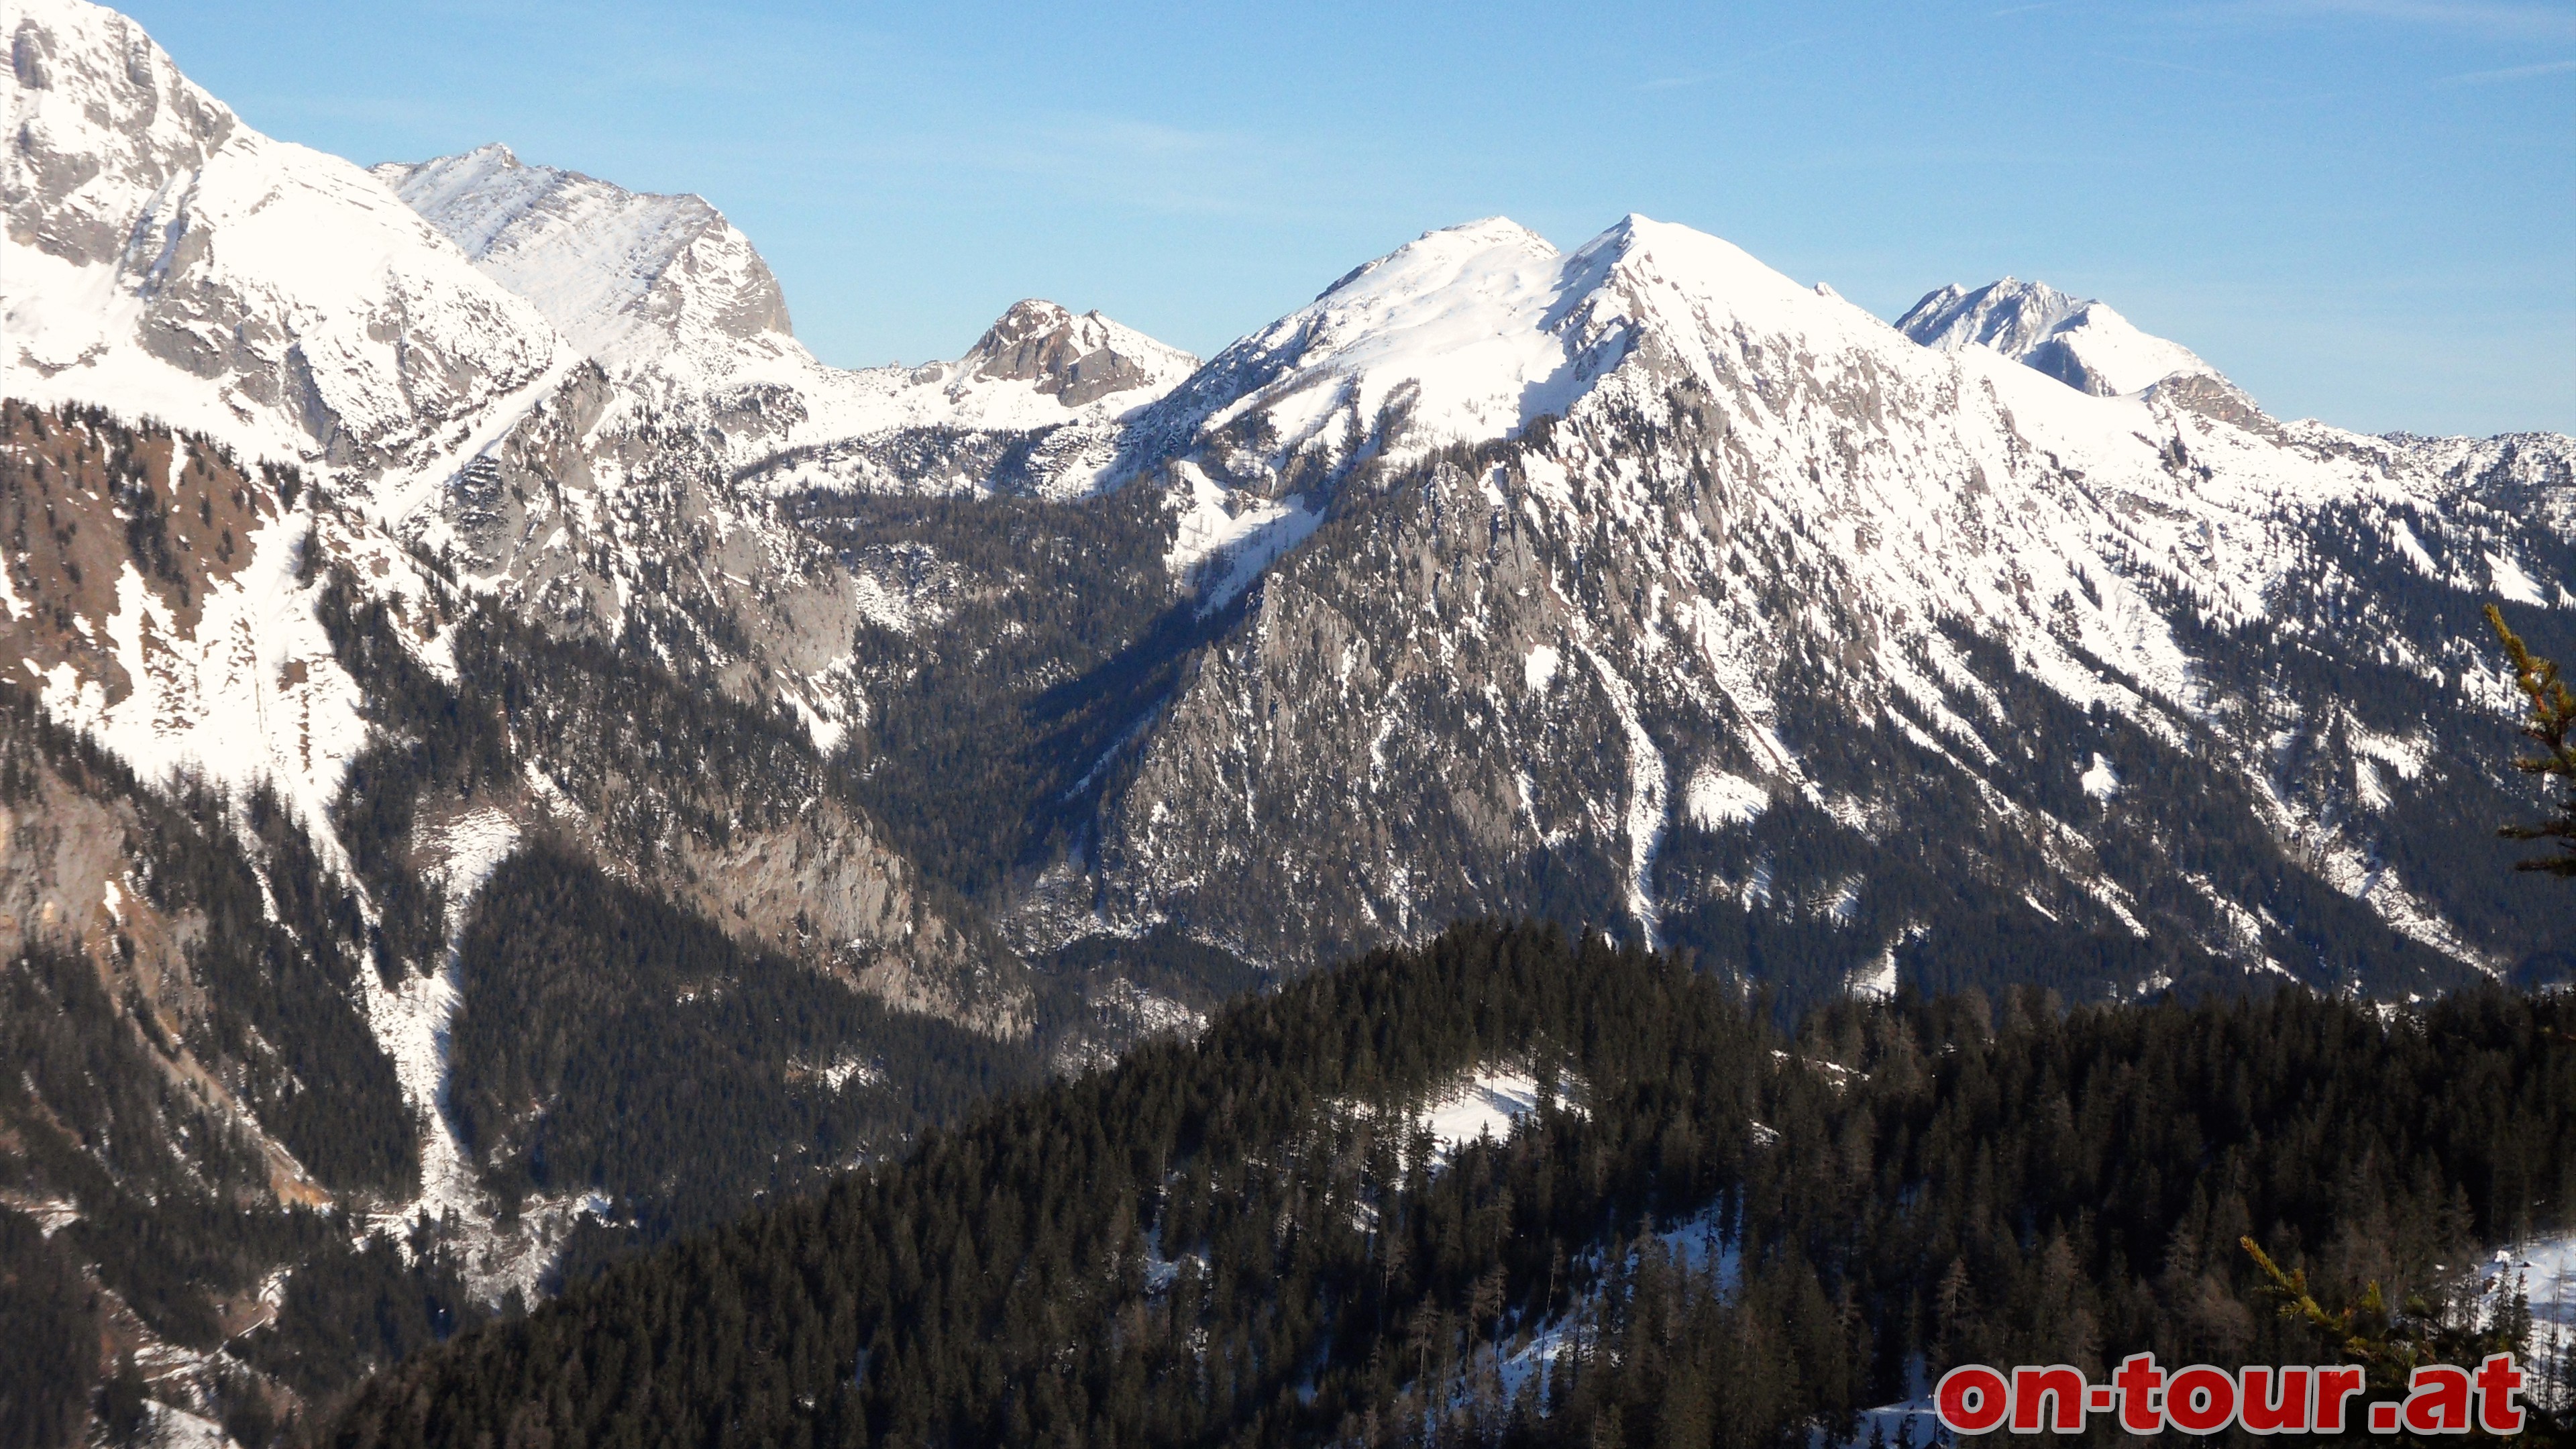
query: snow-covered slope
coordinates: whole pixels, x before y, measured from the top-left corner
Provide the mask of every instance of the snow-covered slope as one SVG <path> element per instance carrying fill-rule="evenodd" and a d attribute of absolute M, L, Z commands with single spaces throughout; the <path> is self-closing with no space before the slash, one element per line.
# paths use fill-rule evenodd
<path fill-rule="evenodd" d="M 1182 457 L 1229 483 L 1277 489 L 1294 475 L 1332 471 L 1371 457 L 1410 458 L 1438 445 L 1507 436 L 1539 413 L 1560 411 L 1623 354 L 1627 339 L 1614 319 L 1588 303 L 1605 258 L 1598 245 L 1568 258 L 1544 239 L 1506 219 L 1495 218 L 1430 233 L 1341 279 L 1310 304 L 1226 349 L 1139 421 L 1129 442 L 1132 470 Z"/>
<path fill-rule="evenodd" d="M 929 429 L 1001 432 L 1073 431 L 1046 449 L 1033 481 L 1041 491 L 1080 493 L 1094 487 L 1109 455 L 1109 427 L 1188 376 L 1198 360 L 1095 313 L 1078 316 L 1041 299 L 1018 302 L 957 361 L 853 370 L 826 367 L 793 338 L 779 285 L 747 238 L 701 197 L 640 194 L 578 173 L 523 163 L 504 146 L 488 145 L 463 155 L 377 167 L 375 174 L 474 259 L 486 274 L 526 299 L 608 370 L 626 399 L 603 418 L 610 431 L 668 426 L 675 416 L 705 423 L 724 466 L 767 488 L 824 486 L 906 491 L 918 481 L 885 464 L 891 435 Z M 969 471 L 932 479 L 934 490 L 989 484 Z"/>
<path fill-rule="evenodd" d="M 2217 376 L 2213 369 L 2183 346 L 2142 332 L 2104 302 L 2075 299 L 2042 283 L 2006 278 L 1973 291 L 1952 284 L 1925 295 L 1895 323 L 1897 329 L 1923 345 L 1953 352 L 1972 346 L 1986 348 L 2023 363 L 2084 392 L 2104 397 L 2138 392 L 2178 373 Z"/>
<path fill-rule="evenodd" d="M 1331 498 L 1329 514 L 1140 739 L 1124 786 L 1104 800 L 1094 854 L 1103 922 L 1123 929 L 1179 920 L 1264 960 L 1423 931 L 1461 913 L 1536 907 L 1565 891 L 1616 898 L 1643 936 L 1715 948 L 1768 920 L 1853 979 L 1883 982 L 1971 898 L 2024 914 L 2031 930 L 2152 942 L 2129 985 L 2166 973 L 2176 943 L 2242 969 L 2390 985 L 2523 960 L 2531 950 L 2450 853 L 2424 850 L 2399 821 L 2507 816 L 2517 795 L 2494 766 L 2499 704 L 2473 610 L 2489 588 L 2538 608 L 2570 566 L 2564 536 L 2467 496 L 2404 448 L 2312 424 L 2278 425 L 2213 374 L 2116 376 L 2090 394 L 1986 347 L 1928 348 L 1820 288 L 1801 287 L 1716 238 L 1631 216 L 1569 256 L 1502 222 L 1434 234 L 1351 276 L 1313 304 L 1225 353 L 1140 423 L 1131 458 L 1226 480 L 1240 497 Z M 1510 441 L 1476 461 L 1403 471 L 1439 443 Z M 2383 967 L 2315 946 L 2359 932 Z M 1368 459 L 1386 460 L 1368 489 L 1331 484 Z"/>
<path fill-rule="evenodd" d="M 469 444 L 487 421 L 533 404 L 577 358 L 530 305 L 479 275 L 456 249 L 352 163 L 264 137 L 195 85 L 129 19 L 83 0 L 7 0 L 0 19 L 12 46 L 0 195 L 8 220 L 0 255 L 0 390 L 31 401 L 100 400 L 210 434 L 256 456 L 302 460 L 361 475 L 430 468 Z"/>
<path fill-rule="evenodd" d="M 2576 438 L 2549 433 L 2514 433 L 2486 439 L 2421 437 L 2400 432 L 2384 439 L 2414 464 L 2435 473 L 2452 494 L 2543 521 L 2561 537 L 2576 543 Z"/>
<path fill-rule="evenodd" d="M 521 163 L 505 145 L 491 144 L 467 153 L 416 164 L 386 163 L 373 173 L 468 255 L 487 275 L 535 305 L 573 344 L 621 375 L 650 362 L 715 381 L 742 366 L 796 354 L 784 298 L 773 275 L 745 237 L 700 197 L 639 194 L 574 172 Z"/>

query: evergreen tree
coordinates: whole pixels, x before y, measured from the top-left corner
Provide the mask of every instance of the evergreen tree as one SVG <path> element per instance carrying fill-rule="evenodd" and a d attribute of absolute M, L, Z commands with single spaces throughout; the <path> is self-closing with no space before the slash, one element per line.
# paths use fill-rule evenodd
<path fill-rule="evenodd" d="M 2557 840 L 2561 853 L 2519 861 L 2516 868 L 2576 878 L 2576 698 L 2553 661 L 2536 656 L 2506 623 L 2499 608 L 2491 603 L 2484 610 L 2513 667 L 2516 683 L 2529 702 L 2530 712 L 2519 732 L 2540 747 L 2541 753 L 2513 761 L 2516 770 L 2551 777 L 2566 791 L 2555 816 L 2536 825 L 2508 825 L 2498 832 L 2508 839 Z"/>

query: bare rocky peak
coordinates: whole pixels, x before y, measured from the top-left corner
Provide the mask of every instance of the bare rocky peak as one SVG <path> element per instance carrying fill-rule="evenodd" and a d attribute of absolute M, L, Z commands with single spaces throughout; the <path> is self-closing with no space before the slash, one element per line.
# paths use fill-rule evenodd
<path fill-rule="evenodd" d="M 2277 423 L 2247 394 L 2222 377 L 2212 373 L 2177 372 L 2154 384 L 2148 393 L 2150 397 L 2214 421 L 2225 423 L 2276 444 L 2285 437 Z"/>
<path fill-rule="evenodd" d="M 959 362 L 959 372 L 967 378 L 1025 381 L 1072 409 L 1104 397 L 1166 382 L 1193 359 L 1108 319 L 1096 310 L 1076 316 L 1058 303 L 1027 298 L 1010 307 Z"/>

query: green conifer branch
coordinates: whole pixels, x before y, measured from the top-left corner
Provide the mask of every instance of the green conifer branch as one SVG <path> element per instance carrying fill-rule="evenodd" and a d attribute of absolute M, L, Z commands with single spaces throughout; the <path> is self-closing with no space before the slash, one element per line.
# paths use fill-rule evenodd
<path fill-rule="evenodd" d="M 2499 828 L 2501 837 L 2522 840 L 2557 840 L 2561 854 L 2518 862 L 2516 869 L 2576 877 L 2576 698 L 2554 662 L 2534 654 L 2507 625 L 2498 607 L 2489 603 L 2484 614 L 2502 644 L 2515 673 L 2517 685 L 2529 702 L 2530 713 L 2518 733 L 2539 745 L 2542 753 L 2513 760 L 2516 770 L 2555 777 L 2568 791 L 2555 817 L 2536 825 L 2509 825 Z"/>
<path fill-rule="evenodd" d="M 2517 1290 L 2507 1310 L 2480 1319 L 2446 1311 L 2420 1293 L 2409 1294 L 2399 1310 L 2391 1312 L 2380 1284 L 2368 1282 L 2358 1300 L 2339 1311 L 2327 1310 L 2312 1295 L 2303 1271 L 2286 1271 L 2249 1235 L 2239 1241 L 2266 1278 L 2256 1291 L 2277 1304 L 2279 1316 L 2307 1321 L 2350 1361 L 2369 1368 L 2373 1384 L 2404 1386 L 2413 1368 L 2430 1363 L 2475 1364 L 2491 1352 L 2523 1352 L 2529 1328 L 2528 1313 Z"/>

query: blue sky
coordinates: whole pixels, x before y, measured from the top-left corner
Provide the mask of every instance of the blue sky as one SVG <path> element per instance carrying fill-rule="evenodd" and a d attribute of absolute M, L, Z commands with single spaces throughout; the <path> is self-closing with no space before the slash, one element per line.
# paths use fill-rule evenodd
<path fill-rule="evenodd" d="M 635 188 L 703 193 L 750 235 L 781 277 L 799 333 L 825 360 L 852 365 L 956 355 L 1013 299 L 1032 294 L 1107 313 L 1202 354 L 1302 303 L 1349 268 L 1435 226 L 1505 213 L 1570 248 L 1632 210 L 1723 235 L 1775 266 L 1892 317 L 1932 286 L 2015 274 L 2109 301 L 2145 328 L 2193 346 L 2273 410 L 2376 431 L 2576 430 L 2576 0 L 2132 0 L 2128 3 L 1653 5 L 717 5 L 669 1 L 356 4 L 286 0 L 126 0 L 182 66 L 261 129 L 368 163 L 454 152 L 489 140 Z"/>

